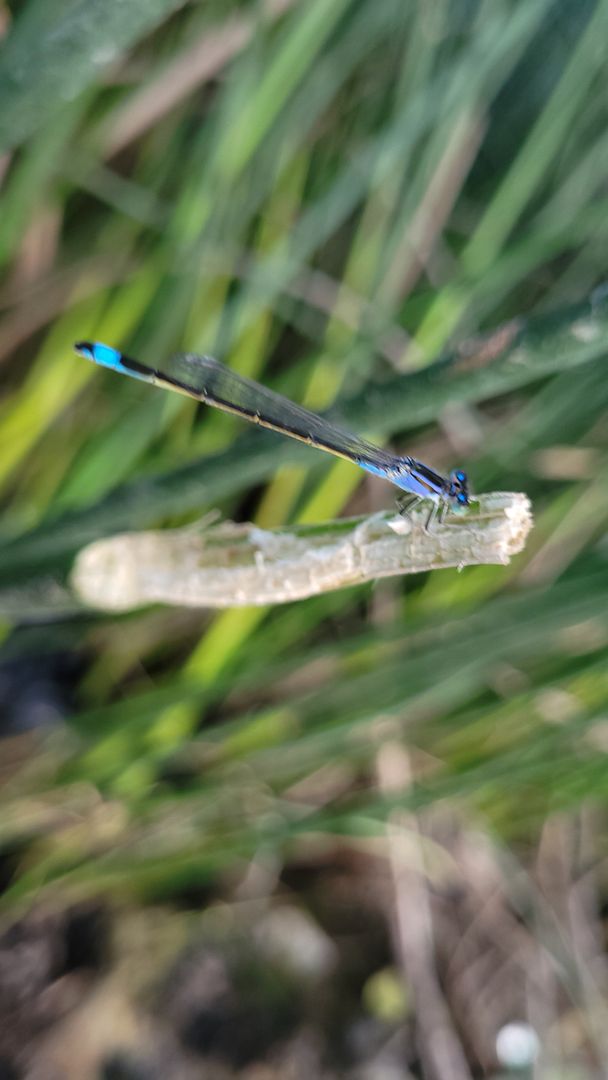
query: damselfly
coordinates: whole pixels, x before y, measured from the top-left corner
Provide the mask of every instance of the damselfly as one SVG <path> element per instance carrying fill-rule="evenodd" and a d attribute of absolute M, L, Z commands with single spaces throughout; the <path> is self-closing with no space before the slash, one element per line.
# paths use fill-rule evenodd
<path fill-rule="evenodd" d="M 348 433 L 332 423 L 254 381 L 237 374 L 212 357 L 188 353 L 177 354 L 159 367 L 150 367 L 102 343 L 81 341 L 74 346 L 78 354 L 100 365 L 141 380 L 173 390 L 334 455 L 348 460 L 369 472 L 385 479 L 406 493 L 397 500 L 400 512 L 406 514 L 418 503 L 425 501 L 431 504 L 425 527 L 428 531 L 436 516 L 442 524 L 448 511 L 458 511 L 470 505 L 467 477 L 462 470 L 453 470 L 447 479 L 412 457 L 394 455 L 355 435 Z"/>

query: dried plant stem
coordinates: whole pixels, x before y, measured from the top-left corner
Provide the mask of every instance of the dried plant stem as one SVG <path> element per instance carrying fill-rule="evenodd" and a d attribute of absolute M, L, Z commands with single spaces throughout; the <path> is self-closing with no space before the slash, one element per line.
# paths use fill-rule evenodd
<path fill-rule="evenodd" d="M 425 532 L 426 510 L 420 510 L 407 519 L 384 513 L 316 526 L 293 526 L 274 531 L 265 531 L 252 524 L 221 523 L 210 527 L 204 523 L 180 529 L 126 533 L 93 542 L 79 553 L 70 580 L 81 602 L 101 610 L 123 611 L 155 602 L 213 608 L 282 603 L 382 577 L 449 567 L 489 563 L 504 564 L 523 547 L 532 522 L 528 497 L 515 493 L 496 493 L 482 496 L 472 514 Z"/>
<path fill-rule="evenodd" d="M 386 831 L 388 860 L 393 886 L 393 912 L 391 921 L 397 952 L 403 968 L 406 983 L 414 992 L 418 1049 L 425 1074 L 431 1080 L 472 1080 L 463 1048 L 457 1034 L 437 975 L 433 920 L 425 860 L 425 838 L 416 815 L 395 811 L 391 814 Z M 380 787 L 385 793 L 406 792 L 411 785 L 412 777 L 409 755 L 401 744 L 389 740 L 381 748 L 377 756 L 377 770 Z"/>

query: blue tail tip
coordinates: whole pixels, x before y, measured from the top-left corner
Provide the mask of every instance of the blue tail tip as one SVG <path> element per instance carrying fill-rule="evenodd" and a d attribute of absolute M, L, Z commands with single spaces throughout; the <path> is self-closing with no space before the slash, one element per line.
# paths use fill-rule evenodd
<path fill-rule="evenodd" d="M 84 341 L 79 341 L 74 344 L 74 350 L 79 354 L 89 359 L 93 359 L 94 355 L 94 346 L 92 342 Z"/>
<path fill-rule="evenodd" d="M 78 341 L 74 346 L 76 352 L 81 356 L 102 366 L 115 370 L 124 371 L 122 363 L 122 352 L 100 342 Z"/>

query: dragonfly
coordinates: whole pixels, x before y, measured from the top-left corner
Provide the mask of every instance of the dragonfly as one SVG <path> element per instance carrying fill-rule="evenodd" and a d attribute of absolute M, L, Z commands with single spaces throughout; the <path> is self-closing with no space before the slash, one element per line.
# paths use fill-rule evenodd
<path fill-rule="evenodd" d="M 428 533 L 436 520 L 442 525 L 447 514 L 461 512 L 471 504 L 466 472 L 455 469 L 446 478 L 413 457 L 395 455 L 340 427 L 253 380 L 238 374 L 213 357 L 191 353 L 178 353 L 158 367 L 151 367 L 101 342 L 79 341 L 74 347 L 78 355 L 101 366 L 142 381 L 172 390 L 273 431 L 349 461 L 370 473 L 387 480 L 403 492 L 397 499 L 399 512 L 407 517 L 418 504 L 427 503 L 429 510 L 424 527 Z"/>

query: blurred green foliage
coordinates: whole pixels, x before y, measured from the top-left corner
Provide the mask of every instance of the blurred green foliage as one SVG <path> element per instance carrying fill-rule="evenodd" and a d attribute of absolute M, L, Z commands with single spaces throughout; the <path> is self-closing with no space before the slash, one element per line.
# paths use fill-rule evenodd
<path fill-rule="evenodd" d="M 38 2 L 20 7 L 0 58 L 1 142 L 6 151 L 0 209 L 2 401 L 0 405 L 0 602 L 7 727 L 19 741 L 35 710 L 22 689 L 46 681 L 37 701 L 51 729 L 5 766 L 0 837 L 15 866 L 3 902 L 9 906 L 56 881 L 77 890 L 172 895 L 267 847 L 285 856 L 310 834 L 377 835 L 394 806 L 425 807 L 440 799 L 458 800 L 506 838 L 528 838 L 551 809 L 605 798 L 608 619 L 605 527 L 608 511 L 602 462 L 608 449 L 605 302 L 607 211 L 606 0 L 436 0 L 345 0 L 223 5 L 134 2 L 105 4 L 102 35 L 94 4 Z M 94 369 L 72 355 L 72 342 L 95 337 L 151 362 L 178 347 L 217 354 L 229 365 L 321 410 L 332 405 L 361 433 L 386 439 L 442 469 L 463 464 L 478 490 L 525 489 L 533 499 L 537 522 L 528 550 L 509 568 L 477 568 L 346 591 L 274 610 L 237 610 L 218 615 L 155 609 L 115 619 L 76 610 L 65 583 L 81 544 L 119 529 L 183 523 L 213 508 L 269 526 L 375 508 L 392 493 L 343 462 L 333 463 L 171 396 Z M 422 763 L 409 791 L 390 797 L 374 783 L 375 753 L 387 737 L 405 743 Z M 500 356 L 515 330 L 526 339 L 527 359 Z"/>

